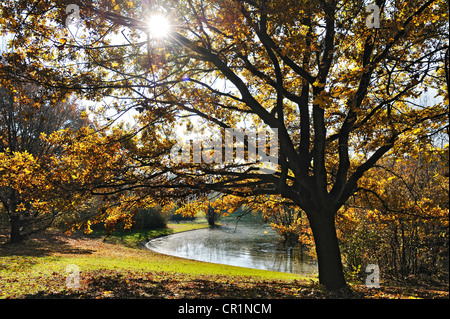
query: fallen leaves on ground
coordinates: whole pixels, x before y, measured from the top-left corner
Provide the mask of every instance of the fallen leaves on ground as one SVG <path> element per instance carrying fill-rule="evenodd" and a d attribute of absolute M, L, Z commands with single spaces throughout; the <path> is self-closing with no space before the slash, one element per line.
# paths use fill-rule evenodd
<path fill-rule="evenodd" d="M 46 288 L 36 293 L 10 297 L 27 298 L 74 298 L 78 299 L 129 298 L 138 299 L 142 298 L 171 299 L 189 298 L 202 299 L 227 298 L 258 299 L 321 299 L 328 298 L 359 299 L 368 298 L 372 299 L 421 298 L 449 298 L 448 292 L 413 288 L 407 289 L 403 287 L 383 287 L 376 289 L 369 289 L 363 286 L 354 286 L 333 292 L 327 291 L 315 283 L 308 284 L 296 281 L 290 282 L 258 280 L 248 277 L 233 277 L 213 275 L 206 275 L 202 277 L 160 272 L 143 272 L 101 269 L 80 274 L 80 286 L 76 289 L 69 289 L 64 286 L 66 277 L 60 274 L 54 273 L 51 278 L 38 278 Z"/>
<path fill-rule="evenodd" d="M 70 256 L 91 258 L 96 257 L 106 262 L 127 257 L 133 260 L 143 258 L 144 252 L 146 258 L 155 257 L 148 252 L 105 243 L 99 240 L 88 240 L 80 237 L 70 238 L 55 234 L 42 235 L 27 245 L 2 245 L 0 251 L 0 298 L 68 298 L 91 299 L 116 298 L 132 298 L 179 299 L 184 298 L 207 299 L 222 298 L 241 299 L 290 299 L 357 298 L 383 299 L 402 298 L 449 298 L 448 290 L 421 286 L 412 286 L 382 287 L 372 290 L 362 285 L 353 285 L 336 292 L 327 291 L 315 282 L 293 280 L 289 281 L 265 279 L 258 277 L 183 273 L 181 267 L 179 272 L 172 272 L 143 269 L 142 270 L 128 269 L 126 265 L 116 269 L 86 269 L 80 271 L 79 288 L 70 289 L 66 287 L 67 274 L 64 269 L 44 271 L 46 269 L 30 272 L 25 270 L 37 267 L 41 258 L 58 258 L 62 256 Z M 165 257 L 161 255 L 161 263 Z M 13 285 L 16 289 L 10 289 Z"/>

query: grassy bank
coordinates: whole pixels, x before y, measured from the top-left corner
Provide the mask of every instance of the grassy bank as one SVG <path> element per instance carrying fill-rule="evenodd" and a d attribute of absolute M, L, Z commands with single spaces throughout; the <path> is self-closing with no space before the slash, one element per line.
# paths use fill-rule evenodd
<path fill-rule="evenodd" d="M 94 231 L 90 234 L 84 236 L 88 238 L 102 239 L 109 243 L 118 244 L 133 248 L 140 248 L 144 242 L 146 242 L 151 239 L 176 233 L 200 229 L 210 227 L 206 222 L 198 222 L 196 223 L 191 222 L 187 223 L 169 223 L 166 228 L 147 230 L 128 230 L 114 231 L 108 236 L 105 231 Z"/>
<path fill-rule="evenodd" d="M 439 290 L 428 290 L 411 287 L 406 289 L 389 287 L 369 290 L 361 286 L 353 286 L 351 295 L 348 291 L 335 295 L 326 292 L 319 287 L 315 279 L 292 274 L 207 263 L 168 256 L 135 247 L 148 236 L 159 236 L 167 232 L 172 233 L 204 226 L 199 224 L 189 225 L 179 224 L 168 229 L 145 234 L 134 232 L 113 234 L 104 242 L 100 233 L 89 238 L 81 235 L 69 236 L 56 232 L 48 232 L 37 236 L 20 245 L 4 243 L 0 243 L 0 298 L 324 298 L 328 297 L 361 298 L 432 298 L 441 297 L 448 298 L 448 292 Z M 79 289 L 66 289 L 66 280 L 70 273 L 66 273 L 67 265 L 76 265 L 80 272 Z"/>
<path fill-rule="evenodd" d="M 127 283 L 134 285 L 138 279 L 145 286 L 157 280 L 165 286 L 171 286 L 168 282 L 172 283 L 172 289 L 179 285 L 200 280 L 207 282 L 221 282 L 247 281 L 255 283 L 261 281 L 279 280 L 289 282 L 306 279 L 296 275 L 201 262 L 168 256 L 137 248 L 142 241 L 162 235 L 206 227 L 205 224 L 171 224 L 169 228 L 148 232 L 124 232 L 114 233 L 104 241 L 104 235 L 100 232 L 88 236 L 66 236 L 57 232 L 49 232 L 39 235 L 23 244 L 2 243 L 0 250 L 0 298 L 7 298 L 72 296 L 77 297 L 109 297 L 102 292 L 108 291 L 95 284 L 99 282 L 106 286 L 111 285 L 111 280 L 121 287 L 120 292 L 127 291 Z M 80 290 L 66 290 L 67 265 L 76 265 L 80 271 Z M 155 294 L 142 293 L 148 297 L 174 297 L 184 295 L 179 293 L 165 294 L 154 288 Z M 124 278 L 120 285 L 117 281 L 117 276 Z M 129 291 L 129 297 L 136 297 L 135 292 Z"/>

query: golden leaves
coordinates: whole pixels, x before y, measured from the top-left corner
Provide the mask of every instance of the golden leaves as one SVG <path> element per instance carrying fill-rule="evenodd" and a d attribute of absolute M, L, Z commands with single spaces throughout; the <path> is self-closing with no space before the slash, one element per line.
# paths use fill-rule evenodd
<path fill-rule="evenodd" d="M 319 93 L 321 94 L 316 95 L 313 100 L 313 104 L 323 109 L 330 107 L 332 103 L 332 99 L 329 93 L 325 90 L 324 90 Z"/>

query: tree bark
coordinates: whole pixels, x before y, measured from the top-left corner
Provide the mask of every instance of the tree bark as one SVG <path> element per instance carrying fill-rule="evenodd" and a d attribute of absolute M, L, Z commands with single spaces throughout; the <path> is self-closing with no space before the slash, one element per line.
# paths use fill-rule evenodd
<path fill-rule="evenodd" d="M 213 228 L 216 227 L 217 213 L 216 213 L 214 208 L 210 206 L 209 205 L 207 211 L 206 215 L 208 222 L 209 226 Z"/>
<path fill-rule="evenodd" d="M 336 290 L 346 286 L 338 240 L 335 225 L 334 214 L 329 213 L 325 214 L 316 214 L 308 214 L 308 217 L 313 234 L 318 261 L 319 277 L 319 283 L 323 285 L 330 290 Z"/>
<path fill-rule="evenodd" d="M 20 216 L 13 214 L 10 218 L 11 231 L 10 234 L 10 242 L 13 243 L 17 243 L 22 241 L 22 240 L 26 237 L 21 234 L 21 223 Z"/>

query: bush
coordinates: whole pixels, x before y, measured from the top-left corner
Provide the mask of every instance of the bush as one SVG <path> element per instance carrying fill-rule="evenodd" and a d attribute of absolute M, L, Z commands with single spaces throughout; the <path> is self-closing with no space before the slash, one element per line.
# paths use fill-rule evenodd
<path fill-rule="evenodd" d="M 170 221 L 176 222 L 187 221 L 192 221 L 196 219 L 196 217 L 194 216 L 184 216 L 181 214 L 177 214 L 173 213 L 170 217 Z"/>
<path fill-rule="evenodd" d="M 132 223 L 131 228 L 125 229 L 125 222 L 121 221 L 118 222 L 112 226 L 114 231 L 121 231 L 129 229 L 134 230 L 149 230 L 163 228 L 167 228 L 167 220 L 162 211 L 161 207 L 156 206 L 151 208 L 139 208 L 137 213 L 132 217 Z M 91 230 L 106 230 L 105 222 L 97 222 L 91 226 Z"/>
<path fill-rule="evenodd" d="M 147 230 L 150 229 L 165 228 L 167 225 L 167 221 L 165 216 L 163 214 L 160 206 L 148 209 L 140 209 L 137 214 L 133 218 L 133 224 L 131 229 Z"/>

